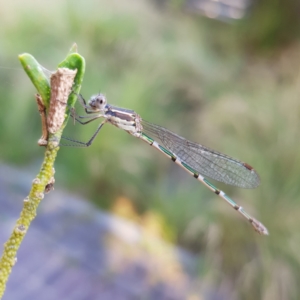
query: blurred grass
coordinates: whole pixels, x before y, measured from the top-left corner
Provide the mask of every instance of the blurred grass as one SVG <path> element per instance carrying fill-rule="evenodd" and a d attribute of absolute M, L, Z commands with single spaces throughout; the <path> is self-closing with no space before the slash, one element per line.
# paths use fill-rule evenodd
<path fill-rule="evenodd" d="M 250 163 L 261 174 L 262 184 L 257 190 L 243 190 L 217 184 L 248 211 L 252 213 L 268 227 L 271 236 L 262 238 L 227 205 L 155 150 L 112 126 L 105 126 L 91 149 L 63 148 L 56 162 L 56 184 L 94 200 L 99 206 L 118 212 L 128 212 L 128 217 L 147 225 L 155 221 L 163 228 L 157 232 L 169 240 L 179 243 L 204 257 L 198 271 L 205 284 L 213 284 L 221 293 L 230 291 L 231 299 L 299 299 L 300 261 L 299 251 L 300 243 L 298 231 L 300 227 L 300 165 L 299 140 L 300 106 L 299 96 L 300 44 L 290 34 L 288 43 L 283 39 L 275 40 L 284 28 L 273 26 L 259 26 L 261 17 L 257 15 L 258 4 L 252 18 L 233 24 L 224 24 L 185 14 L 175 9 L 159 10 L 146 1 L 63 1 L 53 1 L 47 7 L 43 1 L 16 1 L 8 3 L 0 0 L 0 66 L 18 68 L 17 55 L 25 51 L 31 53 L 50 70 L 75 41 L 78 45 L 79 51 L 86 58 L 87 69 L 82 91 L 86 99 L 101 90 L 112 104 L 136 110 L 144 119 L 164 126 L 190 139 Z M 43 150 L 34 145 L 40 135 L 40 121 L 33 95 L 35 92 L 22 70 L 0 69 L 1 108 L 0 129 L 0 160 L 25 168 L 35 168 L 41 162 Z M 97 125 L 77 126 L 68 123 L 68 136 L 81 140 L 87 140 Z M 274 8 L 270 5 L 270 16 L 274 16 Z M 264 13 L 268 13 L 268 6 L 264 6 Z M 263 37 L 268 38 L 268 43 L 263 43 Z M 299 31 L 296 22 L 294 29 Z"/>

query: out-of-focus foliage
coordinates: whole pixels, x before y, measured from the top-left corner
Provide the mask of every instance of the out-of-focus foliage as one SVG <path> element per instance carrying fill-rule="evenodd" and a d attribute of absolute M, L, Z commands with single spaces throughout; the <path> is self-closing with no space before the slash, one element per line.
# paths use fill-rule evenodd
<path fill-rule="evenodd" d="M 273 51 L 280 50 L 288 44 L 293 43 L 295 39 L 299 39 L 300 17 L 299 19 L 300 9 L 300 2 L 292 0 L 265 0 L 263 1 L 255 0 L 249 14 L 248 18 L 243 21 L 241 25 L 241 33 L 243 36 L 243 44 L 252 50 L 260 52 L 263 50 Z"/>
<path fill-rule="evenodd" d="M 205 283 L 212 285 L 222 293 L 230 294 L 230 299 L 299 299 L 300 263 L 299 249 L 300 207 L 300 144 L 299 140 L 300 116 L 300 53 L 299 41 L 293 39 L 299 31 L 299 21 L 292 18 L 297 8 L 291 1 L 282 3 L 269 1 L 257 2 L 248 18 L 237 23 L 227 24 L 187 14 L 178 9 L 166 7 L 161 10 L 149 1 L 50 1 L 21 1 L 5 2 L 0 0 L 0 65 L 9 69 L 0 69 L 1 107 L 0 130 L 0 159 L 5 162 L 32 169 L 34 174 L 42 159 L 43 150 L 35 146 L 40 134 L 40 121 L 33 95 L 35 91 L 24 73 L 18 67 L 17 55 L 24 52 L 32 53 L 47 69 L 52 69 L 75 41 L 81 54 L 85 57 L 87 66 L 82 92 L 86 98 L 100 91 L 105 93 L 110 103 L 135 110 L 145 119 L 164 126 L 186 137 L 248 162 L 261 174 L 262 184 L 257 190 L 242 190 L 219 184 L 229 195 L 265 224 L 270 232 L 270 237 L 259 237 L 236 212 L 170 161 L 142 142 L 111 126 L 105 125 L 92 147 L 85 149 L 67 147 L 61 150 L 56 165 L 56 185 L 93 199 L 101 207 L 124 213 L 144 224 L 158 223 L 164 230 L 154 229 L 157 233 L 194 251 L 199 254 L 199 274 Z M 67 136 L 86 141 L 98 125 L 78 126 L 69 121 Z M 265 45 L 274 54 L 271 58 L 264 55 Z"/>
<path fill-rule="evenodd" d="M 233 26 L 229 33 L 226 26 L 221 22 L 212 21 L 209 25 L 219 32 L 214 32 L 214 36 L 222 39 L 222 37 L 227 38 L 229 34 L 238 37 L 238 46 L 242 48 L 246 52 L 265 53 L 269 54 L 281 50 L 283 46 L 294 42 L 295 39 L 299 39 L 300 17 L 299 19 L 300 9 L 300 2 L 292 0 L 266 0 L 262 1 L 256 0 L 246 0 L 242 1 L 236 0 L 225 0 L 221 1 L 207 0 L 167 0 L 161 1 L 157 0 L 156 2 L 161 7 L 170 7 L 180 9 L 185 9 L 194 14 L 199 14 L 198 8 L 210 2 L 217 7 L 221 2 L 229 6 L 242 8 L 246 5 L 247 9 L 245 9 L 246 16 L 238 22 L 234 22 L 234 18 L 232 18 Z M 230 23 L 230 18 L 225 19 Z M 218 18 L 217 12 L 215 17 Z M 215 37 L 211 40 L 215 41 Z"/>

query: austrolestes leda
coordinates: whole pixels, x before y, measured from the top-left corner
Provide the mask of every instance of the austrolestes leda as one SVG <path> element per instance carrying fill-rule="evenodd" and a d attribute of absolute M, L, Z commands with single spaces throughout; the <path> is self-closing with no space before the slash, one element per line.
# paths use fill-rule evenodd
<path fill-rule="evenodd" d="M 93 135 L 87 143 L 76 141 L 80 146 L 86 147 L 90 146 L 105 123 L 109 123 L 119 128 L 124 130 L 133 136 L 139 138 L 165 155 L 220 197 L 249 221 L 249 222 L 259 234 L 268 235 L 268 230 L 264 225 L 250 215 L 240 206 L 222 191 L 217 188 L 204 177 L 205 176 L 223 183 L 242 188 L 256 188 L 260 183 L 260 179 L 257 173 L 250 165 L 208 148 L 196 143 L 190 141 L 162 127 L 143 120 L 135 111 L 121 108 L 114 106 L 108 104 L 106 98 L 103 94 L 94 95 L 87 103 L 81 95 L 77 95 L 79 101 L 86 111 L 87 115 L 83 116 L 76 115 L 74 108 L 71 112 L 72 117 L 81 124 L 87 124 L 99 118 L 104 118 Z"/>

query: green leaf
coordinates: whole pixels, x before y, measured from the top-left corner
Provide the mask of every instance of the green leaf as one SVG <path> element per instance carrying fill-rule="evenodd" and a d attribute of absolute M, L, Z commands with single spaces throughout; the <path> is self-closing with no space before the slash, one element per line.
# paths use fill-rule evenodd
<path fill-rule="evenodd" d="M 19 55 L 19 59 L 25 71 L 31 80 L 34 86 L 36 87 L 37 91 L 41 96 L 46 107 L 47 108 L 49 107 L 50 97 L 50 86 L 49 81 L 43 70 L 41 66 L 33 56 L 27 53 L 26 53 Z"/>
<path fill-rule="evenodd" d="M 83 57 L 77 53 L 70 53 L 66 58 L 66 59 L 59 64 L 58 67 L 61 68 L 77 69 L 77 73 L 75 77 L 74 82 L 73 91 L 79 94 L 85 71 L 85 61 Z M 77 97 L 75 94 L 71 93 L 68 100 L 68 105 L 73 107 L 77 99 Z M 73 48 L 74 47 L 70 48 L 73 49 Z"/>

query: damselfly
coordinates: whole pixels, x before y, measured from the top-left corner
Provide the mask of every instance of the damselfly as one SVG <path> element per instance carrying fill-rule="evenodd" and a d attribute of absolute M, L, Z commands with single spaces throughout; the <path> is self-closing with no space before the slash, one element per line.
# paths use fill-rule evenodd
<path fill-rule="evenodd" d="M 78 95 L 78 99 L 88 115 L 82 116 L 76 115 L 75 111 L 71 109 L 71 115 L 81 124 L 87 124 L 99 118 L 105 119 L 100 124 L 88 143 L 78 142 L 81 146 L 86 147 L 90 146 L 104 124 L 109 123 L 127 132 L 131 135 L 140 139 L 157 149 L 186 171 L 216 194 L 223 199 L 249 221 L 258 233 L 267 235 L 268 231 L 266 227 L 246 212 L 242 207 L 238 205 L 222 191 L 217 188 L 205 178 L 202 176 L 206 176 L 215 180 L 221 182 L 234 186 L 244 188 L 254 188 L 258 186 L 260 182 L 259 176 L 256 172 L 250 165 L 213 150 L 196 143 L 189 141 L 178 135 L 162 127 L 143 120 L 135 111 L 121 108 L 114 106 L 108 104 L 103 94 L 99 94 L 91 97 L 87 104 L 82 95 Z M 82 119 L 88 119 L 84 122 Z"/>

